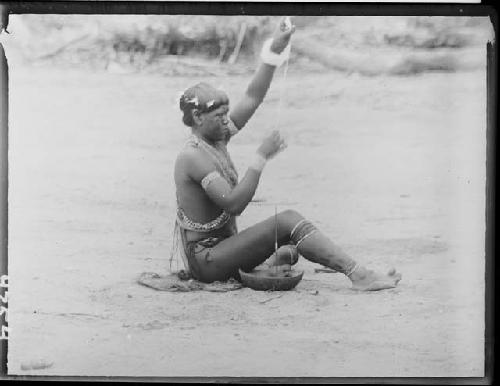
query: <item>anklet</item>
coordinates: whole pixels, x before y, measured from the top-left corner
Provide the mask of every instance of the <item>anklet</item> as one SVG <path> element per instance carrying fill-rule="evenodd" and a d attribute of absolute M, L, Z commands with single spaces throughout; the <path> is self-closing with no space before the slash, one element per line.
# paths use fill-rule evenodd
<path fill-rule="evenodd" d="M 359 264 L 356 263 L 352 269 L 346 272 L 345 273 L 346 276 L 349 277 L 359 268 Z"/>

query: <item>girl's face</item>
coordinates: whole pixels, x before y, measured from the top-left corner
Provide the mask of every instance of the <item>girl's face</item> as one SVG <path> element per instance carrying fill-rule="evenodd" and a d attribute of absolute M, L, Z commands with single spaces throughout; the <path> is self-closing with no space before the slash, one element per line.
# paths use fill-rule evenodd
<path fill-rule="evenodd" d="M 211 112 L 205 113 L 200 114 L 201 122 L 199 128 L 200 134 L 210 142 L 215 142 L 220 141 L 226 139 L 229 134 L 229 129 L 228 125 L 229 121 L 228 117 L 229 105 L 222 105 Z"/>

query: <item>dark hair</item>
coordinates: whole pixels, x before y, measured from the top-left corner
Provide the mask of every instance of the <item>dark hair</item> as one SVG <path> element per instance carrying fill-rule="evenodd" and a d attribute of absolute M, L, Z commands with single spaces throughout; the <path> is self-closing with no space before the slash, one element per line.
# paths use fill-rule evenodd
<path fill-rule="evenodd" d="M 204 113 L 212 111 L 218 108 L 222 105 L 226 105 L 230 102 L 224 91 L 215 88 L 206 83 L 202 82 L 195 85 L 187 89 L 180 98 L 179 102 L 179 106 L 183 114 L 183 123 L 191 128 L 194 124 L 192 113 L 193 110 L 197 110 Z"/>

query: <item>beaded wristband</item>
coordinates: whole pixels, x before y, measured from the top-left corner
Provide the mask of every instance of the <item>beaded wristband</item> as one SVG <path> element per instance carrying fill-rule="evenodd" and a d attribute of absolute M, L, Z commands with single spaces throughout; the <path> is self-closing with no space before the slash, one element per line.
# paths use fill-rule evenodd
<path fill-rule="evenodd" d="M 257 153 L 256 153 L 254 157 L 254 159 L 252 163 L 249 167 L 259 172 L 263 172 L 262 171 L 265 166 L 267 162 L 267 161 L 261 154 Z"/>
<path fill-rule="evenodd" d="M 270 38 L 265 41 L 261 51 L 261 60 L 266 64 L 278 67 L 282 64 L 288 59 L 290 52 L 291 47 L 290 43 L 286 46 L 284 50 L 279 54 L 275 53 L 271 50 L 271 46 L 274 39 Z"/>

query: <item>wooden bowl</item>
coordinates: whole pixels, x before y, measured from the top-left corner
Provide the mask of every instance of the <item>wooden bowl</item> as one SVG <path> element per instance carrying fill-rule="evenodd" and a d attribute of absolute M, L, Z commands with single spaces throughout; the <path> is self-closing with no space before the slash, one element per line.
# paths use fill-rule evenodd
<path fill-rule="evenodd" d="M 285 291 L 293 289 L 301 280 L 304 272 L 297 270 L 277 271 L 272 268 L 268 269 L 256 269 L 250 272 L 245 272 L 240 269 L 239 272 L 242 283 L 246 286 L 255 290 L 264 291 Z"/>

